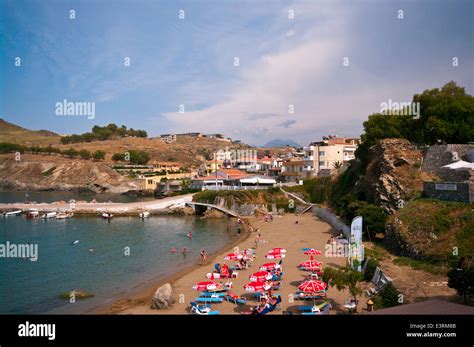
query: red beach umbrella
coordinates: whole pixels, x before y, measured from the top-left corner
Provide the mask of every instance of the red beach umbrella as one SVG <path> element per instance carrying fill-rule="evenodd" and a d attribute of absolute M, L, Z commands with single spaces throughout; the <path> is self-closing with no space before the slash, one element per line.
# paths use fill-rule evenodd
<path fill-rule="evenodd" d="M 305 251 L 304 254 L 307 255 L 312 255 L 310 256 L 317 255 L 322 255 L 322 252 L 319 250 L 317 250 L 313 248 L 310 249 Z"/>
<path fill-rule="evenodd" d="M 273 277 L 272 274 L 266 271 L 259 271 L 249 276 L 250 282 L 264 282 L 265 280 L 269 280 Z"/>
<path fill-rule="evenodd" d="M 287 256 L 283 253 L 268 253 L 268 254 L 264 256 L 268 259 L 281 259 L 286 257 Z"/>
<path fill-rule="evenodd" d="M 275 248 L 271 249 L 268 253 L 286 253 L 286 249 L 282 248 Z"/>
<path fill-rule="evenodd" d="M 280 267 L 281 266 L 274 262 L 269 262 L 271 263 L 267 263 L 260 266 L 259 270 L 264 271 L 271 271 L 275 269 Z"/>
<path fill-rule="evenodd" d="M 322 262 L 317 262 L 313 260 L 308 260 L 298 265 L 298 268 L 302 268 L 308 271 L 316 270 L 322 267 Z"/>
<path fill-rule="evenodd" d="M 210 291 L 218 289 L 220 287 L 220 283 L 214 282 L 216 281 L 211 280 L 211 281 L 200 282 L 193 286 L 193 289 L 200 291 Z"/>
<path fill-rule="evenodd" d="M 229 253 L 231 254 L 227 254 L 224 258 L 224 260 L 238 260 L 242 258 L 243 256 L 244 255 L 233 253 Z"/>
<path fill-rule="evenodd" d="M 244 289 L 249 292 L 263 292 L 271 289 L 272 288 L 272 284 L 271 283 L 259 282 L 251 282 L 243 286 Z"/>
<path fill-rule="evenodd" d="M 319 292 L 325 290 L 327 285 L 324 282 L 315 280 L 310 280 L 302 283 L 298 288 L 299 289 L 303 292 L 309 292 L 314 293 Z"/>

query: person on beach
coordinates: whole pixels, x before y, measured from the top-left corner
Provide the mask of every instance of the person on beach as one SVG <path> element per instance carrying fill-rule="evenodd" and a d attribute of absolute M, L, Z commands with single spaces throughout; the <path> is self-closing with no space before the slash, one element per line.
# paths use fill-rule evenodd
<path fill-rule="evenodd" d="M 206 263 L 207 258 L 206 255 L 205 250 L 202 250 L 200 253 L 201 261 L 202 263 Z"/>
<path fill-rule="evenodd" d="M 170 252 L 174 254 L 175 252 L 176 254 L 176 247 L 173 246 L 170 250 Z"/>
<path fill-rule="evenodd" d="M 258 247 L 259 242 L 260 244 L 260 239 L 261 235 L 262 234 L 258 233 L 255 239 L 255 246 Z"/>

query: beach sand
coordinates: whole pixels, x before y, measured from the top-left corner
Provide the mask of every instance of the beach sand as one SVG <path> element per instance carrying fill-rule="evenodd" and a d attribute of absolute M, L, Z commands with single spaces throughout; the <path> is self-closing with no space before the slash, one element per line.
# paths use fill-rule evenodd
<path fill-rule="evenodd" d="M 256 258 L 252 267 L 243 271 L 239 271 L 238 278 L 231 280 L 233 284 L 232 292 L 238 295 L 243 295 L 249 299 L 247 305 L 235 305 L 226 301 L 212 305 L 213 310 L 218 310 L 223 314 L 238 314 L 242 311 L 248 311 L 251 306 L 257 305 L 251 294 L 244 292 L 243 285 L 249 282 L 249 276 L 253 273 L 259 271 L 259 265 L 272 261 L 265 258 L 267 251 L 276 247 L 286 248 L 287 252 L 282 264 L 284 275 L 281 289 L 275 292 L 282 296 L 281 310 L 296 312 L 297 305 L 309 304 L 313 301 L 306 301 L 291 300 L 291 296 L 308 273 L 297 269 L 298 264 L 310 258 L 301 251 L 302 248 L 315 248 L 323 251 L 323 255 L 314 257 L 316 261 L 323 261 L 323 267 L 328 266 L 338 267 L 346 265 L 346 258 L 336 257 L 328 258 L 324 256 L 324 247 L 331 234 L 332 229 L 330 225 L 309 213 L 299 216 L 288 214 L 284 216 L 276 216 L 272 222 L 265 222 L 253 217 L 248 219 L 251 225 L 261 233 L 261 239 L 269 243 L 260 243 L 256 250 Z M 206 274 L 213 271 L 215 262 L 224 262 L 223 257 L 232 251 L 232 246 L 211 259 L 208 259 L 207 264 L 193 267 L 162 283 L 171 282 L 176 302 L 170 310 L 151 310 L 150 306 L 153 295 L 159 284 L 150 287 L 131 297 L 123 299 L 112 306 L 102 307 L 93 313 L 148 314 L 188 314 L 191 301 L 199 296 L 199 292 L 191 288 L 194 284 L 206 280 Z M 342 306 L 343 301 L 350 298 L 349 293 L 345 291 L 341 292 L 334 288 L 329 288 L 327 297 L 335 301 L 331 313 L 335 313 L 337 310 L 346 311 Z M 241 250 L 254 247 L 257 233 L 253 232 L 237 245 Z M 281 314 L 281 311 L 275 311 L 270 314 Z M 235 262 L 227 261 L 228 266 Z"/>

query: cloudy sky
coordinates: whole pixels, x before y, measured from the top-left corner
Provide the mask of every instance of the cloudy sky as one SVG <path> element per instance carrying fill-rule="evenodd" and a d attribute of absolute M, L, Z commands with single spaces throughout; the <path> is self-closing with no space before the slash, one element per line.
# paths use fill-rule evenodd
<path fill-rule="evenodd" d="M 368 114 L 380 112 L 380 103 L 388 101 L 411 101 L 412 95 L 429 88 L 439 87 L 452 79 L 474 95 L 474 66 L 473 1 L 414 0 L 408 1 L 371 0 L 359 1 L 314 0 L 296 1 L 261 0 L 143 1 L 104 1 L 0 0 L 0 117 L 31 129 L 48 129 L 62 134 L 87 131 L 95 124 L 104 125 L 112 122 L 146 130 L 151 135 L 172 132 L 200 131 L 207 133 L 219 133 L 257 145 L 279 138 L 292 139 L 301 144 L 317 140 L 327 133 L 357 137 Z M 84 116 L 59 116 L 55 114 L 55 103 L 63 100 L 96 102 L 95 120 Z M 21 66 L 15 66 L 15 57 L 21 57 Z M 457 58 L 459 66 L 453 66 L 453 57 Z M 131 66 L 123 64 L 128 56 Z M 76 18 L 70 19 L 71 9 Z"/>

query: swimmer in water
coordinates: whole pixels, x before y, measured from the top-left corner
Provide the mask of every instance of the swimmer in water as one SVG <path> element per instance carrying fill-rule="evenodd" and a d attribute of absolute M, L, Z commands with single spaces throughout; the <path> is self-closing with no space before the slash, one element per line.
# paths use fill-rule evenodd
<path fill-rule="evenodd" d="M 184 247 L 182 251 L 183 256 L 186 256 L 187 252 L 187 247 Z"/>
<path fill-rule="evenodd" d="M 190 239 L 192 239 L 192 232 L 190 231 L 186 236 Z"/>
<path fill-rule="evenodd" d="M 171 253 L 175 253 L 176 251 L 176 247 L 172 247 L 170 250 Z"/>

